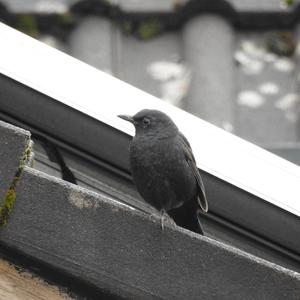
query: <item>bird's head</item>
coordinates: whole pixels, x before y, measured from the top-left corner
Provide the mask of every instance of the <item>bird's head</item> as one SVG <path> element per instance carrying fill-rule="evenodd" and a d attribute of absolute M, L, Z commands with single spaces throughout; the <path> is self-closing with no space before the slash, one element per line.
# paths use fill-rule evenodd
<path fill-rule="evenodd" d="M 129 122 L 135 126 L 136 131 L 136 135 L 158 135 L 166 137 L 176 135 L 178 131 L 178 129 L 174 122 L 171 119 L 171 118 L 162 112 L 157 110 L 143 109 L 133 116 L 123 115 L 117 116 Z"/>

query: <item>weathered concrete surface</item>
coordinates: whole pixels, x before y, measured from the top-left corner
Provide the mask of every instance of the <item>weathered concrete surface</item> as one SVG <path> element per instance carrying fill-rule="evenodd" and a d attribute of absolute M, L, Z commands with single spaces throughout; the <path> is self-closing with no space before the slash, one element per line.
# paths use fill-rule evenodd
<path fill-rule="evenodd" d="M 1 121 L 0 122 L 0 206 L 4 196 L 6 192 L 9 188 L 11 184 L 15 174 L 18 169 L 25 150 L 30 140 L 30 133 L 24 130 Z"/>
<path fill-rule="evenodd" d="M 296 273 L 250 255 L 205 237 L 199 236 L 167 224 L 161 233 L 159 219 L 151 219 L 146 215 L 114 202 L 106 196 L 93 193 L 26 167 L 17 188 L 18 197 L 8 225 L 0 231 L 0 242 L 45 262 L 56 268 L 68 272 L 98 286 L 102 289 L 119 296 L 132 299 L 273 299 L 299 299 L 300 289 L 300 275 Z"/>

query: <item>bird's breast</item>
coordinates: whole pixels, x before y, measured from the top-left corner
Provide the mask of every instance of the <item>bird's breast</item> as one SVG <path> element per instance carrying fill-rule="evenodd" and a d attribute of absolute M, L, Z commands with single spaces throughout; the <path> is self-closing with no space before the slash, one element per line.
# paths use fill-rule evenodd
<path fill-rule="evenodd" d="M 161 174 L 169 171 L 172 172 L 173 168 L 179 163 L 182 158 L 179 152 L 175 148 L 172 144 L 172 140 L 157 140 L 159 141 L 152 140 L 150 143 L 149 141 L 133 140 L 130 147 L 130 158 L 131 166 L 134 170 L 142 168 L 144 172 L 145 171 Z"/>
<path fill-rule="evenodd" d="M 130 147 L 130 161 L 133 178 L 138 190 L 144 199 L 159 209 L 163 208 L 166 210 L 176 207 L 182 204 L 182 202 L 191 197 L 191 193 L 194 193 L 194 186 L 190 182 L 194 182 L 191 171 L 188 167 L 181 149 L 177 147 L 173 140 L 169 139 L 170 140 L 161 140 L 149 143 L 148 141 L 141 142 L 141 140 L 133 140 Z"/>

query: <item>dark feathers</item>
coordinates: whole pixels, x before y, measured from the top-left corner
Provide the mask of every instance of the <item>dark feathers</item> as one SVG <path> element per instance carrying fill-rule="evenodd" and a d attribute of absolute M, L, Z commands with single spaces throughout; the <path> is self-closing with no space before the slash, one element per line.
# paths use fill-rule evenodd
<path fill-rule="evenodd" d="M 123 119 L 132 123 L 135 127 L 136 133 L 131 142 L 130 147 L 130 162 L 133 179 L 138 191 L 144 199 L 162 213 L 165 211 L 172 217 L 176 224 L 203 235 L 202 227 L 199 218 L 199 209 L 207 213 L 208 207 L 204 186 L 194 158 L 190 144 L 171 119 L 165 114 L 159 111 L 153 110 L 142 110 L 132 117 L 128 116 L 119 116 Z"/>
<path fill-rule="evenodd" d="M 200 208 L 205 212 L 209 211 L 208 210 L 208 203 L 206 198 L 204 185 L 198 169 L 196 165 L 196 162 L 190 145 L 188 141 L 184 135 L 180 132 L 179 132 L 178 136 L 181 138 L 183 147 L 185 153 L 185 157 L 190 167 L 193 171 L 197 184 L 198 197 L 197 198 Z"/>

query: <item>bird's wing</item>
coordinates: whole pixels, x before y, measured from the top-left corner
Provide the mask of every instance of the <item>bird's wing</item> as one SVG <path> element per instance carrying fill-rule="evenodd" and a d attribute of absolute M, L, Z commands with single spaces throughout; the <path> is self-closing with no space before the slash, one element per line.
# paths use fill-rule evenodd
<path fill-rule="evenodd" d="M 179 131 L 179 136 L 182 144 L 183 146 L 185 157 L 189 165 L 192 170 L 195 177 L 197 183 L 198 197 L 197 196 L 198 203 L 203 212 L 207 212 L 208 210 L 208 203 L 206 198 L 204 185 L 198 169 L 196 165 L 196 162 L 190 145 L 188 141 L 184 135 L 180 132 Z"/>

